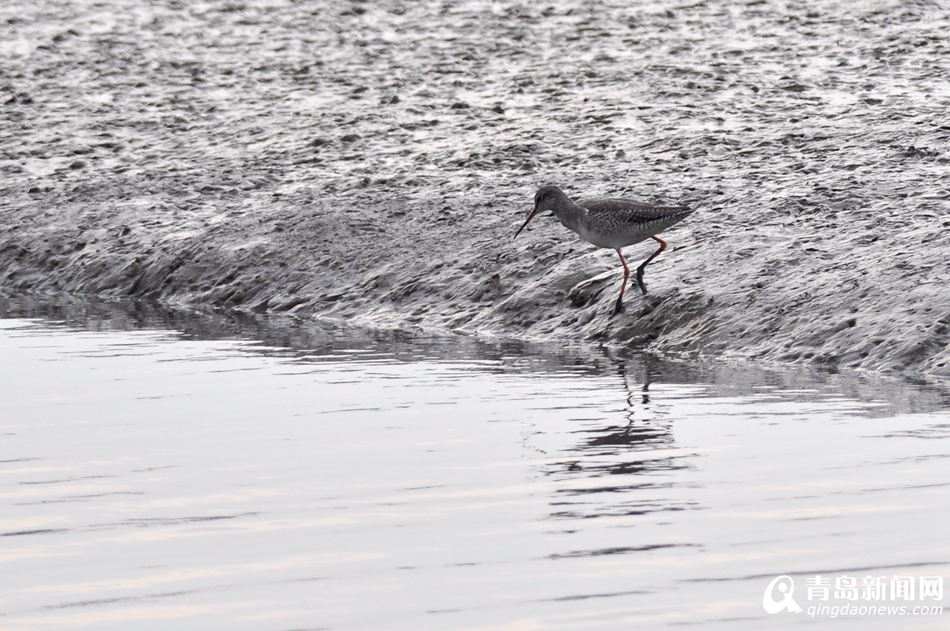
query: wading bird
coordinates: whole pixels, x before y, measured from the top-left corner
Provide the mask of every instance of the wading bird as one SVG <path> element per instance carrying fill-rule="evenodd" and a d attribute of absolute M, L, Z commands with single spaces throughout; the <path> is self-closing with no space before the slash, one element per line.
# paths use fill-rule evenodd
<path fill-rule="evenodd" d="M 624 271 L 624 279 L 613 311 L 614 315 L 623 310 L 623 298 L 629 275 L 629 270 L 621 248 L 652 238 L 660 244 L 659 248 L 636 269 L 636 280 L 643 294 L 647 293 L 643 278 L 644 268 L 667 247 L 666 241 L 655 235 L 690 215 L 694 210 L 683 206 L 654 205 L 621 198 L 596 198 L 580 200 L 575 203 L 557 186 L 544 186 L 537 191 L 533 210 L 515 234 L 516 238 L 539 211 L 551 210 L 563 226 L 575 232 L 584 240 L 598 247 L 614 249 L 619 255 Z"/>

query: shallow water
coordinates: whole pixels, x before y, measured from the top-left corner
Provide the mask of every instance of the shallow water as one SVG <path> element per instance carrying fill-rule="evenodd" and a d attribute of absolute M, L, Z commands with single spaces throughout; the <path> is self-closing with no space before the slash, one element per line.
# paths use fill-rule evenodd
<path fill-rule="evenodd" d="M 947 576 L 950 563 L 946 534 L 950 421 L 945 390 L 845 376 L 683 364 L 642 357 L 619 358 L 588 347 L 535 347 L 370 335 L 333 329 L 271 329 L 262 342 L 233 336 L 249 329 L 196 318 L 119 317 L 118 308 L 107 313 L 0 319 L 0 369 L 5 395 L 0 402 L 0 629 L 442 629 L 608 629 L 696 624 L 725 629 L 799 625 L 806 614 L 765 614 L 762 592 L 775 575 L 795 576 L 802 606 L 806 576 Z M 823 618 L 829 626 L 942 629 L 942 616 Z"/>

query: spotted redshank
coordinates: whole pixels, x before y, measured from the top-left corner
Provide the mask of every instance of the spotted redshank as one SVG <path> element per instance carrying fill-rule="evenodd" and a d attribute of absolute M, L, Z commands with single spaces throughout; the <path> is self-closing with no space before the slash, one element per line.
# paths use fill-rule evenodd
<path fill-rule="evenodd" d="M 683 206 L 654 205 L 626 199 L 614 198 L 596 198 L 573 201 L 557 186 L 544 186 L 537 191 L 533 210 L 515 234 L 516 238 L 539 211 L 551 210 L 563 225 L 576 233 L 584 240 L 598 247 L 614 249 L 619 255 L 624 271 L 624 279 L 613 311 L 614 315 L 623 310 L 623 298 L 629 275 L 629 269 L 622 253 L 622 248 L 651 238 L 659 243 L 659 248 L 636 269 L 637 284 L 644 295 L 647 291 L 643 279 L 644 268 L 667 247 L 667 243 L 656 234 L 688 216 L 693 210 Z"/>

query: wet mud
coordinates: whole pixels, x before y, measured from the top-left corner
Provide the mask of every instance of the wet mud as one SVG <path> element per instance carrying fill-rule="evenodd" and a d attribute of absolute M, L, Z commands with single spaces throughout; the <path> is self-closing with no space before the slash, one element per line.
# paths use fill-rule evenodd
<path fill-rule="evenodd" d="M 8 290 L 152 298 L 171 304 L 332 319 L 368 327 L 425 329 L 541 340 L 584 339 L 664 353 L 742 357 L 950 377 L 950 121 L 950 12 L 939 2 L 659 2 L 529 3 L 447 2 L 399 3 L 256 1 L 205 3 L 41 0 L 0 5 L 0 285 Z M 646 270 L 647 296 L 628 290 L 625 313 L 610 318 L 622 274 L 615 252 L 595 249 L 544 216 L 513 241 L 538 185 L 555 183 L 574 196 L 609 195 L 690 204 L 699 210 L 664 235 L 671 247 Z M 652 247 L 647 242 L 626 250 L 631 263 L 647 258 Z"/>

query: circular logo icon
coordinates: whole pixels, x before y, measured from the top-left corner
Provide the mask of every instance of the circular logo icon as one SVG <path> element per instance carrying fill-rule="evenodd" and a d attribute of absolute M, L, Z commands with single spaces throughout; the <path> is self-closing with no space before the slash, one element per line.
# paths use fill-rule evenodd
<path fill-rule="evenodd" d="M 765 589 L 763 596 L 762 604 L 765 611 L 770 614 L 775 614 L 784 610 L 793 613 L 800 613 L 802 610 L 793 597 L 794 591 L 794 581 L 789 575 L 780 575 L 772 580 Z"/>

